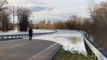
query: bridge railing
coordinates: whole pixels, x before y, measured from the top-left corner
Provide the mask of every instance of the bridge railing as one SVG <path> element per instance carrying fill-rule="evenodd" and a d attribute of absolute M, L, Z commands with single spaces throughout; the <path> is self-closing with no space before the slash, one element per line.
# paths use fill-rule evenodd
<path fill-rule="evenodd" d="M 28 33 L 24 33 L 22 34 L 12 34 L 0 35 L 0 40 L 10 39 L 14 39 L 19 38 L 28 37 Z M 52 32 L 40 33 L 33 33 L 33 36 L 38 36 L 42 35 L 51 34 L 55 33 L 57 31 L 54 31 Z"/>
<path fill-rule="evenodd" d="M 98 46 L 92 39 L 92 37 L 91 39 L 87 33 L 85 33 L 84 36 L 84 41 L 86 45 L 87 43 L 88 49 L 89 47 L 95 57 L 95 60 L 107 60 L 107 53 L 103 51 L 103 49 Z M 86 50 L 87 50 L 87 49 L 86 48 Z"/>

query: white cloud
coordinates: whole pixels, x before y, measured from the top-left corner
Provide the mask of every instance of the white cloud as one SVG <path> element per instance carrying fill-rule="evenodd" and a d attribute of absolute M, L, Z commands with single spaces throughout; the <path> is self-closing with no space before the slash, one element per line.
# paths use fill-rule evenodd
<path fill-rule="evenodd" d="M 40 5 L 45 5 L 41 2 L 38 2 L 38 0 L 6 0 L 10 3 L 9 4 L 19 5 L 18 6 L 30 7 Z"/>
<path fill-rule="evenodd" d="M 61 19 L 66 17 L 60 17 L 67 14 L 67 16 L 73 13 L 73 9 L 71 8 L 54 8 L 51 10 L 47 11 L 47 10 L 33 13 L 34 14 L 34 18 L 37 19 L 42 18 L 40 19 L 44 18 L 47 19 L 48 18 L 57 19 Z"/>
<path fill-rule="evenodd" d="M 34 16 L 30 18 L 34 19 L 32 18 L 37 19 L 65 19 L 69 18 L 70 15 L 75 15 L 75 14 L 79 16 L 87 17 L 88 15 L 87 5 L 87 1 L 90 1 L 88 0 L 6 0 L 10 2 L 9 3 L 15 4 L 19 6 L 26 6 L 32 9 L 33 13 Z M 98 2 L 104 1 L 106 0 L 95 0 Z"/>
<path fill-rule="evenodd" d="M 60 7 L 62 8 L 54 8 L 48 11 L 49 10 L 46 10 L 38 12 L 33 13 L 34 16 L 33 17 L 34 19 L 38 19 L 43 20 L 44 19 L 48 19 L 48 18 L 53 20 L 56 19 L 63 19 L 61 20 L 68 19 L 71 15 L 75 15 L 75 13 L 79 13 L 81 11 L 77 10 L 79 11 L 75 11 L 75 10 L 71 8 L 63 7 L 64 8 Z"/>

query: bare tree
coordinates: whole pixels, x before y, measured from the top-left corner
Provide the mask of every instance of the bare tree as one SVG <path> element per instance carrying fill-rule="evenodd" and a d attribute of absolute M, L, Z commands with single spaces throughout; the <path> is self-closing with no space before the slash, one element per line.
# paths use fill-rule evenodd
<path fill-rule="evenodd" d="M 0 0 L 0 17 L 1 27 L 3 31 L 7 31 L 8 30 L 9 20 L 9 13 L 10 15 L 9 8 L 5 5 L 9 3 L 5 0 Z"/>
<path fill-rule="evenodd" d="M 80 30 L 81 28 L 82 22 L 83 20 L 81 19 L 84 19 L 75 15 L 73 17 L 72 15 L 66 23 L 67 26 L 71 29 L 76 29 Z"/>
<path fill-rule="evenodd" d="M 66 29 L 67 27 L 65 23 L 66 22 L 57 21 L 59 22 L 55 22 L 52 27 L 52 28 L 57 29 Z"/>
<path fill-rule="evenodd" d="M 94 29 L 95 29 L 97 33 L 102 33 L 102 30 L 105 34 L 107 31 L 107 2 L 102 2 L 99 4 L 97 4 L 92 7 L 94 8 L 90 8 L 91 16 L 91 17 L 94 21 Z"/>
<path fill-rule="evenodd" d="M 28 8 L 22 8 L 22 7 L 18 9 L 17 12 L 18 19 L 19 23 L 20 31 L 27 31 L 27 29 L 29 25 L 29 19 L 31 12 Z"/>
<path fill-rule="evenodd" d="M 94 4 L 91 8 L 90 6 L 91 14 L 90 12 L 91 16 L 92 20 L 93 18 L 94 23 L 91 30 L 92 31 L 94 32 L 90 34 L 94 37 L 95 42 L 97 42 L 100 46 L 104 48 L 104 50 L 106 50 L 107 52 L 107 47 L 106 49 L 107 44 L 104 42 L 107 42 L 106 38 L 107 39 L 106 35 L 107 37 L 107 2 L 102 2 L 98 4 Z M 93 8 L 92 9 L 92 7 L 93 7 Z M 103 44 L 102 45 L 102 43 L 103 43 Z"/>

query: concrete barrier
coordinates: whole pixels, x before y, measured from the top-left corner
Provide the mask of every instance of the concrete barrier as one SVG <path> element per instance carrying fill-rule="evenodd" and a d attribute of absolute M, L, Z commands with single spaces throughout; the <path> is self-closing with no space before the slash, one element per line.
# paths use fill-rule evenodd
<path fill-rule="evenodd" d="M 56 43 L 54 44 L 41 52 L 30 58 L 29 60 L 51 60 L 59 50 L 62 46 L 60 44 Z"/>

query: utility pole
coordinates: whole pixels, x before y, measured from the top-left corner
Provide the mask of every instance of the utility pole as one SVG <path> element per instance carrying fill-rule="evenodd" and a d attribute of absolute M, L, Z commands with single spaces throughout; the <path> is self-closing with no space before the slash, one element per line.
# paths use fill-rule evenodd
<path fill-rule="evenodd" d="M 15 8 L 13 4 L 12 8 L 13 8 L 13 30 L 15 26 L 14 25 L 15 14 L 14 13 L 15 13 L 15 9 L 14 8 Z M 13 31 L 14 33 L 14 30 Z"/>

